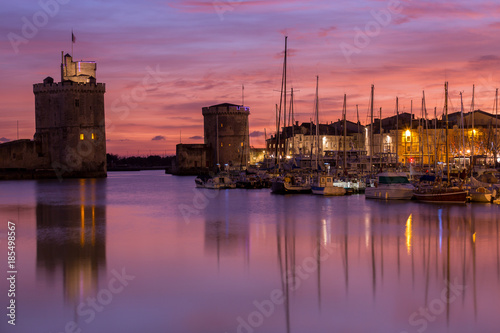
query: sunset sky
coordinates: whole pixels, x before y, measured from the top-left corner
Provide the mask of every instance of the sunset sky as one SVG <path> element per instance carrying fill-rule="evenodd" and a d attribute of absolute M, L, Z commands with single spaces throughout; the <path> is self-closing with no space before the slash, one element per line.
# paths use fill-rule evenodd
<path fill-rule="evenodd" d="M 0 92 L 0 141 L 17 139 L 16 125 L 19 120 L 19 137 L 32 139 L 35 131 L 33 83 L 41 82 L 48 75 L 60 80 L 61 51 L 71 53 L 71 30 L 76 38 L 73 55 L 76 60 L 95 60 L 97 64 L 97 81 L 106 83 L 107 151 L 118 155 L 175 154 L 176 143 L 203 143 L 203 126 L 202 107 L 220 103 L 242 104 L 242 85 L 244 85 L 244 104 L 250 107 L 251 146 L 264 146 L 264 129 L 268 135 L 275 132 L 275 104 L 279 102 L 284 43 L 284 35 L 288 36 L 289 56 L 288 86 L 295 89 L 295 108 L 298 122 L 308 121 L 313 116 L 316 75 L 319 75 L 320 123 L 335 121 L 341 117 L 343 94 L 347 94 L 348 120 L 357 121 L 356 108 L 358 103 L 360 123 L 366 124 L 369 119 L 370 85 L 375 84 L 374 104 L 377 111 L 382 107 L 383 117 L 395 115 L 395 98 L 399 97 L 400 111 L 409 112 L 411 100 L 419 117 L 423 89 L 429 115 L 433 117 L 434 107 L 442 114 L 444 102 L 444 81 L 450 82 L 450 112 L 461 109 L 459 91 L 463 91 L 465 112 L 471 108 L 472 84 L 476 84 L 475 105 L 484 111 L 493 112 L 495 88 L 500 87 L 500 4 L 496 1 L 444 1 L 394 0 L 334 1 L 258 0 L 184 1 L 128 0 L 114 1 L 31 0 L 3 2 L 0 17 L 1 44 L 0 66 L 3 79 Z M 150 85 L 143 86 L 146 77 Z"/>

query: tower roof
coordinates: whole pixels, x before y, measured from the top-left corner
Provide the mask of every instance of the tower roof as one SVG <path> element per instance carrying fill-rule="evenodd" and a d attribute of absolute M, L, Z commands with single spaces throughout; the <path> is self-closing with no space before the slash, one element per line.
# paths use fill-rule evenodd
<path fill-rule="evenodd" d="M 220 103 L 222 104 L 218 104 L 210 106 L 210 108 L 213 107 L 238 107 L 242 105 L 240 105 L 230 103 Z"/>

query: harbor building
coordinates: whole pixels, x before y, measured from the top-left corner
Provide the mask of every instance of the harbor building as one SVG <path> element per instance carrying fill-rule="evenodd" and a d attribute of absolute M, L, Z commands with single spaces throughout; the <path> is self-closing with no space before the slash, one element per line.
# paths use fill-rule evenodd
<path fill-rule="evenodd" d="M 177 144 L 176 149 L 176 164 L 173 168 L 172 173 L 182 175 L 195 175 L 204 172 L 215 171 L 228 167 L 245 169 L 249 162 L 251 149 L 249 145 L 249 124 L 248 119 L 250 112 L 249 107 L 227 103 L 223 103 L 202 108 L 202 114 L 204 118 L 204 144 Z"/>
<path fill-rule="evenodd" d="M 35 96 L 35 120 L 36 130 L 33 141 L 25 139 L 8 142 L 0 145 L 0 179 L 33 178 L 77 178 L 107 177 L 106 162 L 105 116 L 104 103 L 105 84 L 96 82 L 96 63 L 89 61 L 73 61 L 72 56 L 68 54 L 62 56 L 61 63 L 61 81 L 57 83 L 52 77 L 46 77 L 42 83 L 33 84 L 33 92 Z"/>
<path fill-rule="evenodd" d="M 249 159 L 249 130 L 248 117 L 250 113 L 249 107 L 226 103 L 225 103 L 202 108 L 202 112 L 204 119 L 204 142 L 210 152 L 210 158 L 213 164 L 221 166 L 227 165 L 235 167 L 246 167 Z"/>

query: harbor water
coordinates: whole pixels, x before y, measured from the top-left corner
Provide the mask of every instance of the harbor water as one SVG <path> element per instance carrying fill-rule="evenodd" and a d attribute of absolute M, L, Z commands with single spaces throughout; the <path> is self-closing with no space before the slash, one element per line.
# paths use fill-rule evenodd
<path fill-rule="evenodd" d="M 403 201 L 366 200 L 363 194 L 335 197 L 308 195 L 272 195 L 269 189 L 248 190 L 242 189 L 219 190 L 195 189 L 194 177 L 177 177 L 158 171 L 110 172 L 107 179 L 88 179 L 0 182 L 0 258 L 3 277 L 0 283 L 2 311 L 0 332 L 43 333 L 79 332 L 99 333 L 120 332 L 230 333 L 329 332 L 497 332 L 500 327 L 500 206 L 493 204 L 442 205 Z M 15 296 L 7 295 L 12 287 L 8 264 L 8 244 L 9 220 L 15 227 Z M 15 327 L 8 315 L 11 300 L 15 301 Z"/>

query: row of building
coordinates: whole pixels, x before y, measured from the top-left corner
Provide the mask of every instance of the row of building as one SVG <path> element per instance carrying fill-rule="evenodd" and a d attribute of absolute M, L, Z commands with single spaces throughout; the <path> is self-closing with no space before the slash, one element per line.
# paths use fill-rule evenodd
<path fill-rule="evenodd" d="M 479 110 L 466 113 L 457 112 L 444 116 L 430 120 L 416 118 L 414 114 L 406 113 L 381 119 L 375 119 L 373 123 L 366 126 L 349 121 L 339 121 L 319 125 L 318 130 L 313 122 L 296 123 L 281 129 L 279 137 L 273 135 L 265 139 L 265 148 L 255 148 L 249 146 L 248 123 L 249 107 L 226 103 L 203 108 L 202 112 L 204 119 L 204 144 L 177 144 L 177 164 L 174 169 L 174 173 L 183 174 L 193 174 L 205 171 L 212 171 L 218 167 L 228 166 L 237 168 L 278 158 L 283 160 L 295 156 L 311 159 L 317 155 L 326 159 L 334 157 L 342 158 L 345 149 L 351 156 L 371 156 L 390 164 L 413 164 L 432 165 L 438 162 L 445 162 L 447 146 L 450 161 L 464 158 L 469 161 L 471 155 L 481 156 L 481 163 L 496 163 L 498 147 L 498 116 Z"/>
<path fill-rule="evenodd" d="M 341 154 L 344 150 L 364 152 L 368 156 L 385 156 L 389 163 L 403 163 L 432 164 L 446 161 L 446 149 L 447 145 L 450 158 L 454 157 L 476 155 L 488 155 L 496 158 L 498 147 L 498 116 L 479 110 L 471 112 L 465 113 L 457 112 L 448 115 L 448 123 L 445 118 L 428 120 L 415 118 L 414 114 L 406 113 L 382 119 L 375 119 L 373 123 L 366 126 L 348 121 L 345 122 L 346 129 L 344 134 L 344 121 L 327 124 L 320 124 L 316 135 L 316 125 L 312 123 L 295 124 L 284 128 L 280 135 L 278 144 L 276 135 L 266 140 L 266 149 L 268 156 L 283 158 L 293 155 L 306 156 L 315 155 L 319 152 L 319 156 L 329 156 Z"/>

